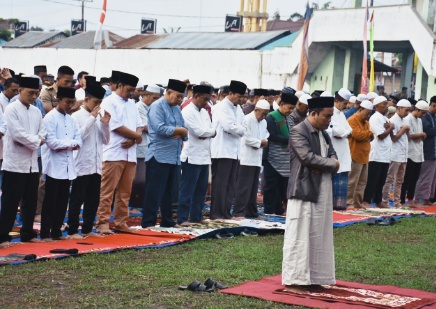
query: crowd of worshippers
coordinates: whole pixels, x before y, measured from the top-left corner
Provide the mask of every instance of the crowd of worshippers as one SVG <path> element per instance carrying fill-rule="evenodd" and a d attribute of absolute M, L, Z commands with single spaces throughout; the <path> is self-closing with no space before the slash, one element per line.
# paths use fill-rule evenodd
<path fill-rule="evenodd" d="M 409 205 L 426 206 L 434 202 L 436 179 L 436 95 L 428 102 L 371 93 L 355 95 L 343 88 L 332 94 L 326 91 L 315 91 L 310 94 L 287 87 L 280 90 L 250 89 L 242 82 L 233 80 L 227 85 L 217 89 L 206 81 L 193 86 L 187 81 L 169 79 L 165 87 L 158 84 L 144 85 L 135 75 L 113 70 L 110 78 L 97 79 L 83 71 L 77 74 L 68 66 L 59 67 L 55 81 L 48 77 L 46 65 L 34 66 L 34 75 L 16 74 L 10 69 L 0 70 L 0 155 L 2 159 L 0 225 L 0 247 L 10 247 L 10 235 L 20 206 L 21 242 L 36 242 L 112 234 L 109 223 L 112 214 L 115 231 L 128 232 L 129 205 L 135 173 L 145 177 L 141 228 L 154 228 L 160 211 L 160 227 L 184 227 L 194 223 L 209 224 L 202 214 L 207 194 L 211 199 L 210 220 L 255 218 L 259 216 L 257 201 L 260 177 L 265 214 L 285 215 L 289 188 L 302 189 L 294 179 L 304 180 L 308 176 L 292 170 L 290 164 L 297 151 L 292 143 L 291 129 L 304 121 L 310 111 L 317 111 L 327 103 L 335 106 L 327 131 L 338 158 L 338 171 L 332 175 L 334 209 L 366 208 L 372 203 L 381 208 L 389 207 L 391 190 L 394 186 L 393 202 L 395 207 L 402 207 L 408 199 Z M 173 219 L 173 198 L 178 195 L 177 220 Z M 68 217 L 68 237 L 63 236 L 62 229 L 66 213 Z M 41 221 L 40 240 L 32 227 L 35 221 Z M 298 159 L 303 163 L 314 154 L 309 152 Z M 310 173 L 322 173 L 316 168 L 311 168 Z"/>

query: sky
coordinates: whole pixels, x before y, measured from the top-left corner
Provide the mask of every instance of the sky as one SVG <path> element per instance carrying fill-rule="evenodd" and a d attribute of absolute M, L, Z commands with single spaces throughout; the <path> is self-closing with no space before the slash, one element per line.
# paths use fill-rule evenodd
<path fill-rule="evenodd" d="M 148 18 L 157 19 L 157 33 L 164 33 L 164 28 L 169 32 L 180 27 L 180 32 L 224 32 L 225 15 L 235 15 L 239 9 L 240 1 L 236 0 L 107 0 L 107 11 L 103 29 L 114 32 L 123 37 L 128 37 L 140 33 L 141 18 Z M 46 31 L 53 29 L 61 31 L 70 29 L 71 19 L 81 19 L 82 9 L 82 0 L 0 0 L 0 18 L 17 18 L 23 21 L 29 21 L 29 26 L 40 26 Z M 308 0 L 268 0 L 267 13 L 271 16 L 278 10 L 282 19 L 286 19 L 295 12 L 304 15 L 305 6 Z M 91 31 L 97 28 L 102 6 L 104 0 L 85 0 L 85 9 L 84 16 L 87 21 L 87 30 Z M 353 0 L 331 0 L 330 7 L 341 8 L 351 7 Z M 374 6 L 406 3 L 406 0 L 374 0 Z M 320 7 L 329 0 L 309 1 L 309 3 L 316 2 Z"/>

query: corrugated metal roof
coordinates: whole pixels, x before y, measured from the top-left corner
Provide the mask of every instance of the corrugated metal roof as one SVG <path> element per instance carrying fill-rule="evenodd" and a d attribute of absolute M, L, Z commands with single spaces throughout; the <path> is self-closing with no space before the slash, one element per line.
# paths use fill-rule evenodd
<path fill-rule="evenodd" d="M 295 32 L 272 42 L 271 43 L 266 45 L 259 49 L 260 50 L 272 50 L 276 47 L 283 47 L 290 46 L 297 36 L 299 32 Z"/>
<path fill-rule="evenodd" d="M 167 37 L 148 45 L 147 48 L 154 49 L 220 49 L 253 50 L 258 49 L 274 41 L 291 33 L 288 31 L 268 31 L 266 32 L 251 32 L 247 33 L 241 32 L 234 33 L 230 32 L 210 33 L 205 32 L 189 33 L 179 32 L 181 33 L 170 33 Z"/>
<path fill-rule="evenodd" d="M 62 32 L 46 32 L 34 31 L 30 31 L 22 35 L 3 45 L 4 48 L 31 48 L 40 46 L 54 41 L 59 41 L 64 40 L 68 37 Z"/>
<path fill-rule="evenodd" d="M 94 46 L 94 41 L 95 31 L 86 32 L 73 36 L 72 36 L 67 39 L 46 47 L 57 48 L 83 49 L 92 49 Z M 108 32 L 109 36 L 109 40 L 114 44 L 124 39 L 124 38 L 112 32 Z M 103 34 L 102 48 L 106 48 L 106 43 Z"/>
<path fill-rule="evenodd" d="M 140 49 L 147 48 L 147 46 L 151 43 L 163 38 L 164 38 L 169 35 L 167 34 L 156 35 L 152 34 L 138 34 L 131 37 L 118 42 L 112 46 L 112 48 L 123 49 Z"/>
<path fill-rule="evenodd" d="M 304 19 L 299 19 L 301 20 L 294 21 L 276 20 L 272 20 L 267 22 L 267 31 L 288 30 L 292 32 L 293 33 L 299 31 L 303 25 L 304 23 Z"/>

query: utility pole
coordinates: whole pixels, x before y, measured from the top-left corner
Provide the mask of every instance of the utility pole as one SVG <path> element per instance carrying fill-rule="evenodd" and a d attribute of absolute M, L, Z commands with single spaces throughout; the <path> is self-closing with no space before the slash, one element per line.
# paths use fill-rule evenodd
<path fill-rule="evenodd" d="M 84 27 L 86 27 L 84 16 L 84 10 L 85 6 L 84 3 L 87 2 L 93 2 L 93 0 L 77 0 L 75 1 L 80 1 L 82 2 L 81 13 L 82 11 L 81 15 L 81 19 L 83 23 Z M 87 30 L 85 29 L 84 29 L 85 31 Z"/>

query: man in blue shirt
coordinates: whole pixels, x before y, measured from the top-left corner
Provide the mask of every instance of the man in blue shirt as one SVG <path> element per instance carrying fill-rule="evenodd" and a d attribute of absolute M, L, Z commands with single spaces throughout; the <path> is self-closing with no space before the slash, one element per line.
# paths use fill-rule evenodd
<path fill-rule="evenodd" d="M 182 81 L 170 79 L 168 83 L 167 91 L 163 97 L 152 104 L 149 111 L 149 143 L 145 158 L 147 174 L 145 186 L 144 206 L 142 210 L 143 216 L 141 224 L 143 228 L 152 227 L 156 225 L 158 210 L 160 206 L 162 219 L 160 225 L 162 227 L 179 227 L 174 221 L 172 217 L 172 197 L 175 180 L 179 171 L 182 142 L 187 139 L 188 132 L 185 126 L 180 107 L 186 87 L 186 84 Z"/>

